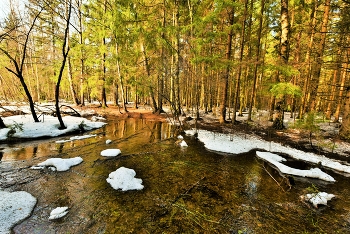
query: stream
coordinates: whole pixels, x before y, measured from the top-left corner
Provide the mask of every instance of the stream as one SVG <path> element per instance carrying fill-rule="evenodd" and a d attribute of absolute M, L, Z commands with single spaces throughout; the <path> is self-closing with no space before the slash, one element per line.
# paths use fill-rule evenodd
<path fill-rule="evenodd" d="M 176 143 L 177 139 L 173 134 L 172 126 L 166 123 L 132 118 L 122 120 L 110 118 L 104 127 L 85 134 L 97 134 L 94 137 L 62 143 L 55 143 L 59 140 L 69 139 L 70 136 L 38 140 L 23 143 L 1 144 L 2 158 L 0 162 L 0 189 L 8 191 L 24 190 L 30 193 L 39 200 L 31 216 L 14 227 L 12 233 L 186 233 L 350 233 L 350 183 L 349 178 L 329 170 L 323 170 L 335 178 L 336 183 L 329 183 L 314 179 L 299 178 L 289 181 L 275 169 L 255 156 L 255 151 L 237 155 L 219 153 L 207 150 L 201 142 L 192 137 L 183 136 L 189 147 L 181 147 Z M 136 170 L 136 177 L 143 180 L 144 190 L 126 192 L 114 190 L 106 181 L 110 173 L 122 166 Z M 65 172 L 57 172 L 49 170 L 33 170 L 29 168 L 51 157 L 71 158 L 81 156 L 85 161 Z M 316 209 L 301 200 L 300 196 L 315 191 L 322 191 L 335 194 L 336 198 L 330 201 L 327 206 L 323 206 Z M 69 206 L 69 212 L 65 217 L 51 222 L 48 218 L 51 210 L 61 206 Z M 120 149 L 122 154 L 116 157 L 108 158 L 100 156 L 101 151 L 109 148 Z M 289 161 L 288 164 L 303 169 L 313 166 L 301 162 Z M 106 145 L 106 139 L 112 140 L 111 144 Z"/>

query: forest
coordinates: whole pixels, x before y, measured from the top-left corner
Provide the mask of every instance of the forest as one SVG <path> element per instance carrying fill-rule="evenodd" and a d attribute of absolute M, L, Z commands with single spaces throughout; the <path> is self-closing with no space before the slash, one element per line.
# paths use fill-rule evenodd
<path fill-rule="evenodd" d="M 269 110 L 271 114 L 277 111 L 273 126 L 278 129 L 283 127 L 280 112 L 291 111 L 292 117 L 300 119 L 310 113 L 317 113 L 334 122 L 341 121 L 340 136 L 350 139 L 350 83 L 349 79 L 350 33 L 350 3 L 346 0 L 283 0 L 279 1 L 261 0 L 80 0 L 28 0 L 23 8 L 15 1 L 9 0 L 10 11 L 0 25 L 0 102 L 23 101 L 30 105 L 34 120 L 38 121 L 35 112 L 35 104 L 55 100 L 57 113 L 59 115 L 59 100 L 73 101 L 76 106 L 98 101 L 102 108 L 108 108 L 109 102 L 127 111 L 125 103 L 132 102 L 135 106 L 147 104 L 151 106 L 154 113 L 161 113 L 164 105 L 170 105 L 174 115 L 180 115 L 189 110 L 196 112 L 199 118 L 199 110 L 219 112 L 219 123 L 235 122 L 236 116 L 248 112 L 248 122 L 259 109 Z"/>

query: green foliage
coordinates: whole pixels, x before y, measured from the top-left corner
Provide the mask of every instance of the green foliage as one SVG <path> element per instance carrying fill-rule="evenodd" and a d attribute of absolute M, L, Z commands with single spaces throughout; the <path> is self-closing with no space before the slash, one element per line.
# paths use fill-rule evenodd
<path fill-rule="evenodd" d="M 14 137 L 12 136 L 18 131 L 16 130 L 20 131 L 23 131 L 23 125 L 22 123 L 20 124 L 16 122 L 8 128 L 10 128 L 10 129 L 8 133 L 7 132 L 7 137 L 10 138 Z"/>
<path fill-rule="evenodd" d="M 315 184 L 311 184 L 311 186 L 307 187 L 306 190 L 308 193 L 316 193 L 320 192 L 318 188 Z"/>
<path fill-rule="evenodd" d="M 300 97 L 302 96 L 302 92 L 300 87 L 288 82 L 279 82 L 281 83 L 274 84 L 270 90 L 271 94 L 277 98 L 282 98 L 287 95 L 289 95 L 293 97 Z"/>
<path fill-rule="evenodd" d="M 86 130 L 85 129 L 87 126 L 84 121 L 84 119 L 78 126 L 81 132 L 85 132 Z"/>
<path fill-rule="evenodd" d="M 314 112 L 310 112 L 305 115 L 304 119 L 298 120 L 296 123 L 296 127 L 302 129 L 312 132 L 316 132 L 319 131 L 319 127 L 317 124 L 317 117 L 316 119 L 317 114 Z"/>

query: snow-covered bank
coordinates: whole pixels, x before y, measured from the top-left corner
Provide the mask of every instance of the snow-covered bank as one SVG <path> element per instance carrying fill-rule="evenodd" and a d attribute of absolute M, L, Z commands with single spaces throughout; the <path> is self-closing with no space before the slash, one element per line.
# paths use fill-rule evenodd
<path fill-rule="evenodd" d="M 107 124 L 103 122 L 94 122 L 89 120 L 85 118 L 68 116 L 63 116 L 63 121 L 67 128 L 62 130 L 59 129 L 59 123 L 57 118 L 52 116 L 45 116 L 40 118 L 40 122 L 34 122 L 31 115 L 18 115 L 2 118 L 7 128 L 3 129 L 0 129 L 0 141 L 5 140 L 9 138 L 30 138 L 49 137 L 53 137 L 63 135 L 72 132 L 83 130 L 87 131 L 99 128 Z"/>
<path fill-rule="evenodd" d="M 277 154 L 273 154 L 269 152 L 263 152 L 257 151 L 256 154 L 258 157 L 272 164 L 278 168 L 282 173 L 292 175 L 304 177 L 315 178 L 331 182 L 335 182 L 335 179 L 331 176 L 323 172 L 318 168 L 313 168 L 309 170 L 301 170 L 293 168 L 292 168 L 281 163 L 282 161 L 286 161 L 287 160 Z"/>
<path fill-rule="evenodd" d="M 40 163 L 36 166 L 30 167 L 33 169 L 43 169 L 44 167 L 48 167 L 52 169 L 52 170 L 62 171 L 66 171 L 70 169 L 70 167 L 75 166 L 83 162 L 83 159 L 80 157 L 76 157 L 74 158 L 63 159 L 61 158 L 52 158 L 48 159 L 45 161 Z"/>
<path fill-rule="evenodd" d="M 322 155 L 318 155 L 313 153 L 306 152 L 286 146 L 281 145 L 280 143 L 270 142 L 260 139 L 260 138 L 248 135 L 241 136 L 239 135 L 225 134 L 212 132 L 204 130 L 197 130 L 198 135 L 198 139 L 204 143 L 206 148 L 216 151 L 220 152 L 238 154 L 248 152 L 254 149 L 264 149 L 262 150 L 278 153 L 282 153 L 290 155 L 292 158 L 303 161 L 321 165 L 324 167 L 337 171 L 341 172 L 350 173 L 350 166 L 344 163 L 344 165 L 340 162 L 326 157 Z M 197 131 L 193 130 L 189 130 L 185 133 L 192 136 Z"/>
<path fill-rule="evenodd" d="M 7 233 L 11 233 L 12 226 L 28 217 L 31 213 L 36 204 L 37 199 L 30 194 L 24 191 L 12 192 L 0 191 L 0 233 L 3 234 Z"/>

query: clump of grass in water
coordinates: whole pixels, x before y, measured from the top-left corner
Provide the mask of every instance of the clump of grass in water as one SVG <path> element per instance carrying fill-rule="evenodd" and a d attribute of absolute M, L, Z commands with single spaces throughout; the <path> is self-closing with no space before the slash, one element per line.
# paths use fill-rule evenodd
<path fill-rule="evenodd" d="M 16 130 L 23 131 L 23 125 L 22 123 L 20 124 L 16 122 L 14 124 L 10 126 L 10 130 L 7 134 L 8 139 L 9 138 L 10 138 L 14 137 L 12 136 L 18 131 Z"/>

